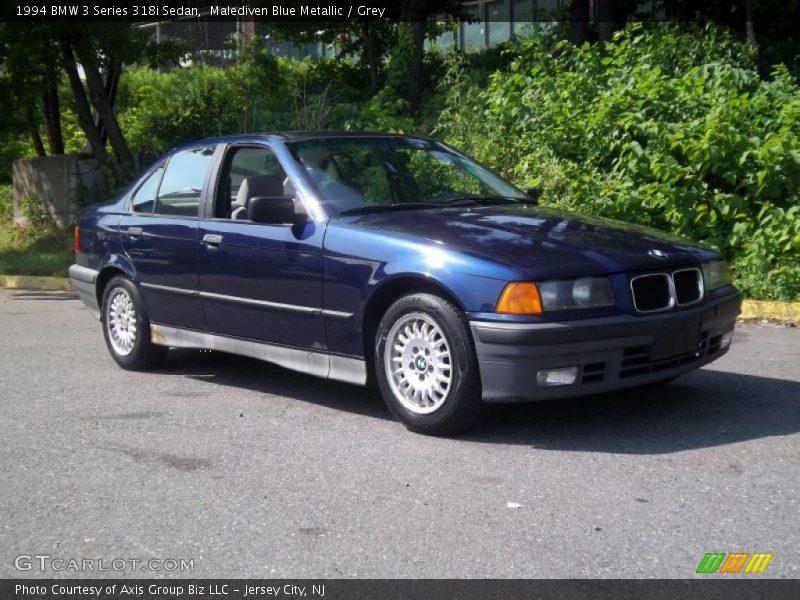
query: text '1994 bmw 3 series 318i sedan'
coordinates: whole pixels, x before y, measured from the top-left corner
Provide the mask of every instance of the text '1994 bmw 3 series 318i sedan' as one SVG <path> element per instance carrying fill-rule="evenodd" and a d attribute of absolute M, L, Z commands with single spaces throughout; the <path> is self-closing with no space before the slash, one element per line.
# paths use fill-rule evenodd
<path fill-rule="evenodd" d="M 99 317 L 109 351 L 123 369 L 145 369 L 161 361 L 169 347 L 197 347 L 256 357 L 307 373 L 362 385 L 375 380 L 391 412 L 411 430 L 433 434 L 451 433 L 474 423 L 487 403 L 566 398 L 669 380 L 719 358 L 728 350 L 741 299 L 719 254 L 650 230 L 538 207 L 535 199 L 447 145 L 425 138 L 374 134 L 288 133 L 226 137 L 186 144 L 161 158 L 115 200 L 82 210 L 75 233 L 76 264 L 69 269 L 72 282 L 85 304 Z"/>

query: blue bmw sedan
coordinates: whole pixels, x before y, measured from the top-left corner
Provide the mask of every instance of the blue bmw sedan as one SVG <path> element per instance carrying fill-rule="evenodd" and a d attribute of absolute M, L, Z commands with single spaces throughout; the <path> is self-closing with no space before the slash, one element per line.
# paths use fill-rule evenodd
<path fill-rule="evenodd" d="M 563 398 L 667 381 L 719 358 L 729 349 L 740 300 L 724 261 L 713 251 L 643 228 L 539 207 L 532 192 L 525 193 L 445 143 L 421 137 L 317 132 L 236 136 L 192 142 L 167 153 L 113 201 L 82 210 L 75 232 L 76 263 L 69 269 L 72 282 L 87 307 L 99 318 L 110 354 L 122 368 L 140 370 L 156 365 L 171 347 L 205 348 L 254 357 L 310 374 L 362 385 L 375 382 L 392 413 L 413 432 L 449 434 L 475 423 L 488 403 Z"/>

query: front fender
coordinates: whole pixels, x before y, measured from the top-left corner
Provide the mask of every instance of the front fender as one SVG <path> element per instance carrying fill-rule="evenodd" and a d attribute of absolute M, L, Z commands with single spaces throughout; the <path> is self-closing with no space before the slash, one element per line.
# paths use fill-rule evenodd
<path fill-rule="evenodd" d="M 388 286 L 392 287 L 398 283 L 410 289 L 422 282 L 428 287 L 441 289 L 465 312 L 492 312 L 507 281 L 529 279 L 527 274 L 515 268 L 472 253 L 408 235 L 354 227 L 332 220 L 326 233 L 323 254 L 323 286 L 324 308 L 332 313 L 352 315 L 350 319 L 326 319 L 327 344 L 331 351 L 360 356 L 364 355 L 364 330 L 372 324 L 365 322 L 373 298 Z"/>

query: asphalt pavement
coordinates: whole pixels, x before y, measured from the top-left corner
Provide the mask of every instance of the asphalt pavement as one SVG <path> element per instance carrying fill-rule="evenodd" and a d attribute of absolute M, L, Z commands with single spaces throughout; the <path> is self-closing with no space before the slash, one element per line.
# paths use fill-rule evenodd
<path fill-rule="evenodd" d="M 739 325 L 729 355 L 668 385 L 568 401 L 494 407 L 483 426 L 453 439 L 416 436 L 394 421 L 376 392 L 288 371 L 253 360 L 212 352 L 174 351 L 155 373 L 121 371 L 107 353 L 99 325 L 72 294 L 0 289 L 0 577 L 431 577 L 642 577 L 691 577 L 706 552 L 768 552 L 774 555 L 762 577 L 800 577 L 800 330 L 779 326 Z M 72 561 L 93 560 L 94 571 L 74 571 Z M 180 571 L 180 559 L 193 570 Z"/>

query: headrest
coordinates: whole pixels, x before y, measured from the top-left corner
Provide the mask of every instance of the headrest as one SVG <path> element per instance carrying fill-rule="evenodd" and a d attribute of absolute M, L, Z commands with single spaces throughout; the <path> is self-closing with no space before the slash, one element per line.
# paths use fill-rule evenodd
<path fill-rule="evenodd" d="M 236 201 L 240 206 L 246 206 L 249 199 L 253 197 L 264 196 L 283 196 L 283 178 L 276 175 L 265 175 L 251 176 L 243 180 L 240 186 L 237 194 Z"/>

